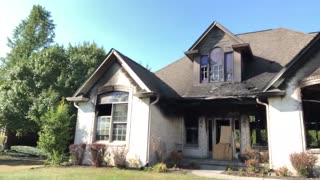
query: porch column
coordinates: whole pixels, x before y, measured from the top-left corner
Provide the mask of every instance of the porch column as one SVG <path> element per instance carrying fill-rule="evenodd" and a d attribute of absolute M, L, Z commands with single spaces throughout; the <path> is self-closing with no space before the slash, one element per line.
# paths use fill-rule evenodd
<path fill-rule="evenodd" d="M 240 127 L 241 125 L 240 132 L 240 152 L 243 153 L 244 153 L 245 149 L 251 147 L 250 139 L 250 129 L 249 116 L 247 115 L 241 115 L 240 120 Z"/>

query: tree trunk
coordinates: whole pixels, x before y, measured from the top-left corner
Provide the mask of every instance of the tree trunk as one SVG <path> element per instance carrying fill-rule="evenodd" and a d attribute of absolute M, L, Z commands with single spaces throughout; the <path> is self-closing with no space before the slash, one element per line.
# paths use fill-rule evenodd
<path fill-rule="evenodd" d="M 5 149 L 10 149 L 12 145 L 14 145 L 15 140 L 16 138 L 15 133 L 10 130 L 7 130 L 6 133 L 7 139 L 5 145 Z"/>

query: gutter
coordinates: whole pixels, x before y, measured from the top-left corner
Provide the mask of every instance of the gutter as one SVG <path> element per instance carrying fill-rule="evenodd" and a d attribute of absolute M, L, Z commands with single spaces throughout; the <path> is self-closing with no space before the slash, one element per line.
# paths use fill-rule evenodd
<path fill-rule="evenodd" d="M 271 145 L 271 137 L 269 136 L 271 136 L 270 132 L 271 134 L 270 129 L 271 131 L 270 127 L 271 127 L 270 123 L 269 108 L 268 104 L 263 102 L 258 99 L 260 98 L 256 98 L 256 102 L 261 105 L 265 106 L 266 110 L 267 125 L 267 129 L 268 143 L 269 159 L 269 163 L 270 169 L 273 169 L 272 158 L 272 148 L 270 147 Z"/>
<path fill-rule="evenodd" d="M 149 165 L 150 155 L 149 157 L 150 149 L 150 138 L 151 130 L 150 132 L 151 126 L 150 127 L 151 117 L 151 106 L 153 106 L 157 103 L 159 102 L 160 96 L 161 95 L 156 95 L 156 100 L 150 103 L 149 107 L 149 111 L 148 126 L 147 144 L 146 162 L 145 166 L 147 167 Z"/>

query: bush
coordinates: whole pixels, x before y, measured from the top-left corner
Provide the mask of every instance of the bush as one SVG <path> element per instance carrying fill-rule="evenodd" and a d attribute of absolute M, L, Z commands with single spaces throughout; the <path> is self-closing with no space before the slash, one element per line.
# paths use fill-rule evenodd
<path fill-rule="evenodd" d="M 15 151 L 19 153 L 25 154 L 26 156 L 39 157 L 46 157 L 46 154 L 42 151 L 39 149 L 35 147 L 27 146 L 11 146 L 11 150 Z"/>
<path fill-rule="evenodd" d="M 101 167 L 104 159 L 104 155 L 106 150 L 107 149 L 105 144 L 101 144 L 95 143 L 90 145 L 91 159 L 93 163 L 94 166 L 97 167 Z"/>
<path fill-rule="evenodd" d="M 57 151 L 53 150 L 48 159 L 48 164 L 53 165 L 59 165 L 63 162 L 65 157 L 64 154 L 62 154 Z"/>
<path fill-rule="evenodd" d="M 69 106 L 63 102 L 65 101 L 61 101 L 57 108 L 52 108 L 40 118 L 42 126 L 41 126 L 39 134 L 39 138 L 38 145 L 44 152 L 48 154 L 49 157 L 51 157 L 50 159 L 55 156 L 63 156 L 64 152 L 67 150 L 67 146 L 70 138 L 70 131 L 69 126 L 72 118 L 73 117 L 69 115 L 68 107 Z"/>
<path fill-rule="evenodd" d="M 81 165 L 83 160 L 86 146 L 86 144 L 82 143 L 80 144 L 73 144 L 69 145 L 69 150 L 72 160 L 73 165 Z"/>
<path fill-rule="evenodd" d="M 277 176 L 282 176 L 286 177 L 290 175 L 290 172 L 288 168 L 284 166 L 282 167 L 281 167 L 275 171 Z"/>
<path fill-rule="evenodd" d="M 128 160 L 129 166 L 130 167 L 135 168 L 139 168 L 140 165 L 138 160 L 134 159 L 130 159 Z"/>
<path fill-rule="evenodd" d="M 290 155 L 290 160 L 293 167 L 299 174 L 300 175 L 304 177 L 313 177 L 313 173 L 314 171 L 315 165 L 318 159 L 317 156 L 303 152 L 299 153 L 294 153 Z"/>
<path fill-rule="evenodd" d="M 114 162 L 113 160 L 115 166 L 119 168 L 124 168 L 126 164 L 126 157 L 128 152 L 125 147 L 126 146 L 124 146 L 115 148 L 112 150 L 113 158 Z"/>
<path fill-rule="evenodd" d="M 167 172 L 168 168 L 167 170 L 167 167 L 165 163 L 157 163 L 157 164 L 153 166 L 152 170 L 156 172 L 161 173 Z"/>

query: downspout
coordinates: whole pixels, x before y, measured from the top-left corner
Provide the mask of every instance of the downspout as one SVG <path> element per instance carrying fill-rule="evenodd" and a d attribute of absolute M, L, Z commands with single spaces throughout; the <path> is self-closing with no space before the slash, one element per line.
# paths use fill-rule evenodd
<path fill-rule="evenodd" d="M 144 166 L 148 166 L 149 164 L 149 160 L 150 144 L 150 134 L 151 134 L 150 130 L 151 128 L 150 124 L 151 120 L 151 106 L 154 106 L 157 102 L 158 104 L 159 98 L 160 100 L 160 95 L 156 95 L 156 100 L 151 103 L 150 102 L 149 110 L 148 125 L 148 129 L 147 142 L 147 146 L 146 161 L 146 165 Z"/>
<path fill-rule="evenodd" d="M 272 159 L 272 148 L 270 147 L 271 145 L 270 140 L 271 142 L 271 138 L 270 135 L 271 137 L 270 133 L 271 134 L 270 130 L 271 132 L 270 126 L 271 128 L 270 122 L 269 109 L 269 105 L 259 100 L 259 98 L 256 98 L 256 102 L 261 105 L 265 106 L 266 110 L 267 127 L 268 138 L 268 142 L 269 158 L 269 165 L 270 167 L 268 168 L 272 169 L 273 168 Z"/>
<path fill-rule="evenodd" d="M 79 109 L 79 107 L 76 103 L 76 102 L 73 103 L 74 107 L 77 107 L 75 108 Z"/>

